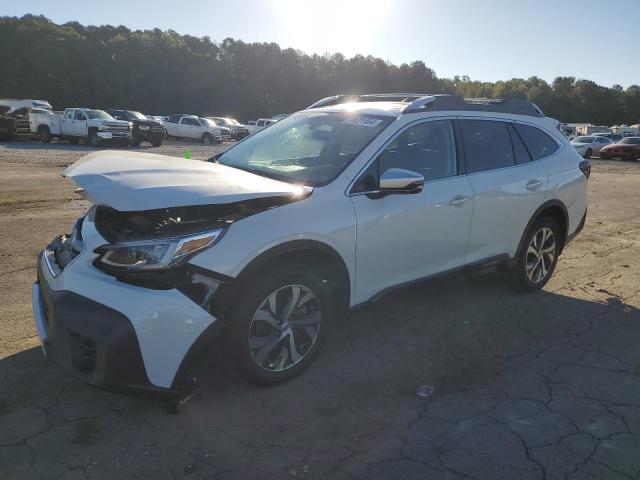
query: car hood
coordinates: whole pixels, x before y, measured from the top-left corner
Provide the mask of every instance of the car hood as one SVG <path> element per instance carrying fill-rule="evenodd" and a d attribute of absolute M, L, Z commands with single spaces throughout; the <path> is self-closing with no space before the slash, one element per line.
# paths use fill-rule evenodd
<path fill-rule="evenodd" d="M 602 148 L 605 149 L 614 149 L 612 148 L 619 149 L 633 149 L 639 147 L 640 147 L 640 145 L 628 144 L 621 144 L 615 143 L 617 144 L 609 144 Z"/>
<path fill-rule="evenodd" d="M 98 204 L 108 206 L 119 211 L 138 211 L 185 206 L 235 203 L 251 199 L 271 197 L 303 197 L 311 193 L 312 189 L 264 177 L 220 164 L 145 153 L 102 151 L 87 155 L 63 171 L 61 176 L 70 178 L 83 189 L 85 197 Z"/>

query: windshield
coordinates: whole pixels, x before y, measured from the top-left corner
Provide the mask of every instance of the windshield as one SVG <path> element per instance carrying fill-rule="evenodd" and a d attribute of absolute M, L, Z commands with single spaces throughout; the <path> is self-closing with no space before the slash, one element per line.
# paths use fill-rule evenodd
<path fill-rule="evenodd" d="M 208 126 L 215 127 L 218 125 L 213 120 L 205 118 L 200 118 L 200 120 L 202 124 Z"/>
<path fill-rule="evenodd" d="M 219 163 L 270 177 L 317 186 L 325 185 L 337 177 L 340 172 L 392 121 L 393 117 L 305 111 L 295 114 L 256 133 L 227 151 L 218 159 Z"/>
<path fill-rule="evenodd" d="M 139 112 L 135 111 L 128 111 L 127 114 L 128 119 L 133 120 L 149 120 L 146 116 Z"/>
<path fill-rule="evenodd" d="M 223 120 L 225 120 L 227 124 L 237 125 L 241 125 L 237 120 L 229 118 L 227 118 Z"/>
<path fill-rule="evenodd" d="M 88 110 L 84 110 L 89 118 L 92 119 L 113 119 L 113 117 L 106 112 L 102 110 L 92 110 L 86 109 Z"/>
<path fill-rule="evenodd" d="M 617 143 L 622 144 L 636 144 L 640 145 L 640 137 L 635 137 L 629 138 L 630 137 L 622 139 Z"/>
<path fill-rule="evenodd" d="M 579 136 L 581 137 L 577 137 L 571 142 L 576 143 L 592 143 L 595 139 L 595 137 L 587 136 Z"/>

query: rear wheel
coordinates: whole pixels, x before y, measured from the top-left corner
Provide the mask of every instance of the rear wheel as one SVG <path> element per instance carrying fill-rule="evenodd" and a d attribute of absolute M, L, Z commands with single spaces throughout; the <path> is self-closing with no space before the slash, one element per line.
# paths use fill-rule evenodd
<path fill-rule="evenodd" d="M 554 271 L 560 251 L 560 232 L 556 221 L 550 217 L 543 217 L 537 220 L 525 239 L 515 265 L 510 273 L 509 285 L 517 291 L 522 292 L 534 292 L 539 290 L 548 282 Z"/>
<path fill-rule="evenodd" d="M 229 330 L 226 342 L 226 353 L 240 374 L 250 382 L 265 385 L 280 383 L 298 375 L 310 365 L 320 351 L 336 309 L 328 288 L 329 284 L 323 274 L 301 264 L 289 263 L 266 275 L 257 275 L 242 286 L 243 294 L 242 303 L 232 310 L 229 320 Z"/>

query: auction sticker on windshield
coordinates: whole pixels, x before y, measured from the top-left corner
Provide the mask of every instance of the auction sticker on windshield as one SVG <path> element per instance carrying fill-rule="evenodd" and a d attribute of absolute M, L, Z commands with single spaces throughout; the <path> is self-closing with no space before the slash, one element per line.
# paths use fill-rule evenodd
<path fill-rule="evenodd" d="M 381 119 L 366 117 L 352 117 L 347 119 L 342 122 L 345 124 L 359 126 L 371 127 L 375 127 L 379 125 L 382 121 Z"/>

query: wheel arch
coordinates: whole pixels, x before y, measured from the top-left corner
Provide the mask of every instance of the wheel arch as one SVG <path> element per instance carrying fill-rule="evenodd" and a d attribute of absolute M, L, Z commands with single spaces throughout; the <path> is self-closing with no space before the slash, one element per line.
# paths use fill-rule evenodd
<path fill-rule="evenodd" d="M 234 304 L 242 289 L 242 285 L 259 271 L 271 264 L 289 261 L 319 266 L 330 276 L 335 279 L 332 289 L 338 296 L 338 303 L 339 311 L 346 311 L 349 307 L 351 292 L 351 280 L 348 268 L 343 258 L 332 246 L 317 240 L 302 239 L 289 241 L 275 246 L 259 255 L 250 261 L 233 281 L 223 286 L 220 298 L 225 300 L 221 313 L 223 317 L 229 307 Z"/>
<path fill-rule="evenodd" d="M 537 209 L 531 217 L 522 235 L 515 258 L 517 259 L 525 246 L 525 242 L 536 221 L 544 216 L 549 216 L 557 222 L 561 231 L 560 248 L 561 253 L 567 241 L 569 221 L 567 208 L 561 200 L 554 199 L 545 202 Z"/>

